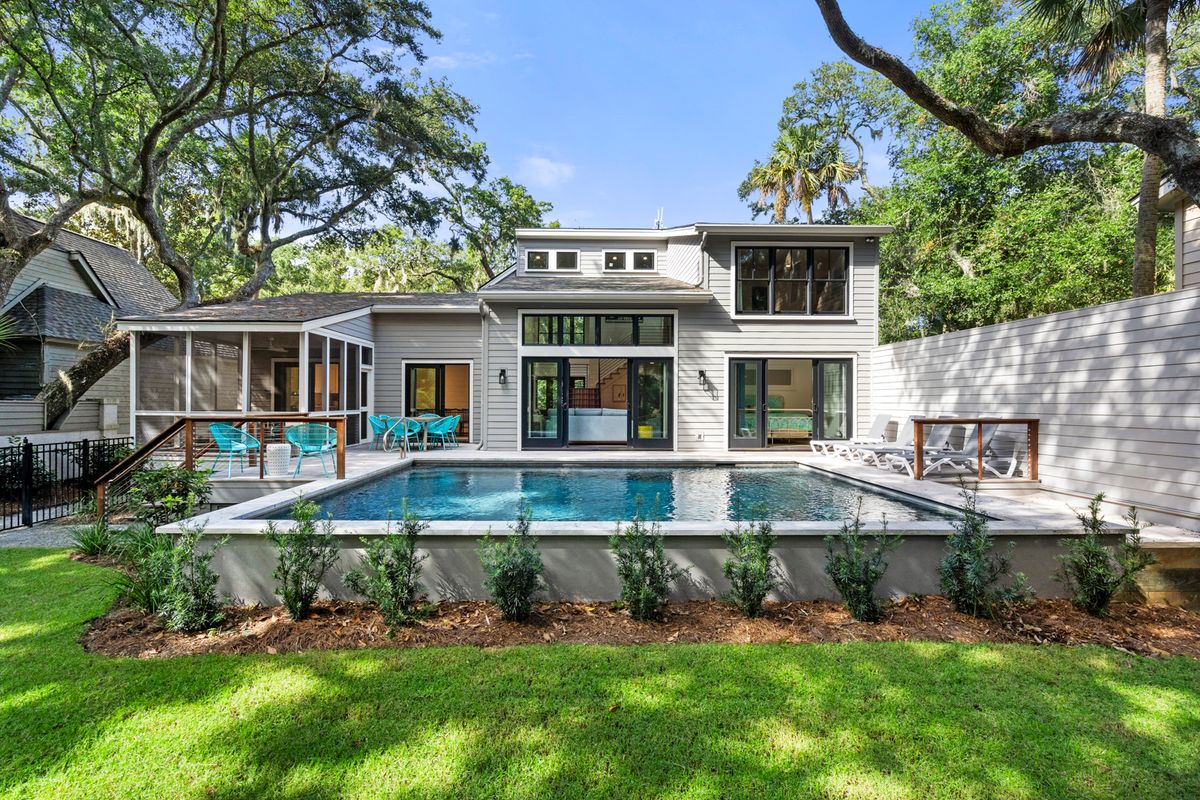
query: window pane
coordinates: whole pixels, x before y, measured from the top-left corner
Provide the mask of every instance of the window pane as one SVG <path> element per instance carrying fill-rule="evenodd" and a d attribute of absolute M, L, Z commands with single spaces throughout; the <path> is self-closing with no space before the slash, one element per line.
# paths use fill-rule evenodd
<path fill-rule="evenodd" d="M 600 345 L 628 345 L 633 343 L 633 316 L 604 316 L 601 318 Z"/>
<path fill-rule="evenodd" d="M 636 270 L 655 270 L 655 252 L 635 252 L 633 255 L 633 268 Z"/>
<path fill-rule="evenodd" d="M 549 251 L 527 251 L 527 270 L 543 270 L 548 269 L 549 259 Z"/>
<path fill-rule="evenodd" d="M 373 366 L 373 348 L 364 346 L 362 348 L 362 366 Z"/>
<path fill-rule="evenodd" d="M 623 252 L 606 252 L 604 256 L 604 266 L 605 270 L 622 270 L 626 269 L 626 254 Z"/>
<path fill-rule="evenodd" d="M 774 312 L 779 313 L 805 313 L 807 309 L 807 295 L 808 253 L 807 249 L 791 248 L 780 248 L 775 251 L 775 299 Z"/>
<path fill-rule="evenodd" d="M 573 270 L 577 269 L 577 262 L 578 254 L 573 251 L 561 251 L 556 253 L 555 257 L 556 269 L 561 270 Z"/>
<path fill-rule="evenodd" d="M 640 440 L 661 440 L 668 438 L 670 405 L 668 395 L 668 387 L 669 373 L 666 360 L 638 360 L 635 379 L 638 399 L 633 430 L 635 437 Z"/>
<path fill-rule="evenodd" d="M 769 278 L 770 252 L 768 248 L 738 248 L 736 253 L 737 271 L 736 311 L 746 313 L 765 313 L 769 311 Z"/>
<path fill-rule="evenodd" d="M 557 317 L 549 315 L 525 315 L 524 320 L 523 343 L 527 345 L 546 345 L 557 344 L 556 325 Z"/>
<path fill-rule="evenodd" d="M 818 280 L 845 280 L 847 265 L 846 261 L 847 251 L 843 249 L 816 249 L 814 253 L 814 278 Z"/>
<path fill-rule="evenodd" d="M 329 343 L 329 410 L 336 411 L 342 409 L 343 373 L 342 369 L 343 361 L 343 352 L 344 342 L 331 339 Z"/>
<path fill-rule="evenodd" d="M 242 407 L 242 333 L 204 333 L 198 332 L 193 334 L 192 351 L 192 410 L 204 412 L 223 411 L 240 411 Z"/>
<path fill-rule="evenodd" d="M 821 314 L 845 314 L 847 307 L 847 281 L 814 281 L 814 301 L 816 313 Z"/>
<path fill-rule="evenodd" d="M 673 317 L 665 315 L 647 315 L 638 317 L 638 344 L 643 345 L 671 345 L 673 341 Z"/>
<path fill-rule="evenodd" d="M 596 317 L 587 315 L 562 317 L 562 343 L 568 345 L 596 345 Z"/>
<path fill-rule="evenodd" d="M 251 410 L 255 412 L 297 412 L 300 407 L 300 335 L 283 333 L 252 333 L 250 348 L 250 392 Z"/>
<path fill-rule="evenodd" d="M 358 388 L 359 384 L 357 377 L 359 373 L 359 346 L 355 344 L 347 344 L 347 351 L 346 387 L 347 397 L 346 408 L 351 411 L 359 409 L 361 405 L 365 405 L 365 397 L 360 404 Z"/>
<path fill-rule="evenodd" d="M 325 402 L 324 398 L 326 383 L 326 377 L 324 365 L 326 344 L 326 340 L 323 336 L 309 334 L 309 381 L 310 393 L 309 410 L 313 412 L 325 411 Z"/>
<path fill-rule="evenodd" d="M 185 366 L 186 334 L 160 334 L 142 333 L 139 337 L 140 346 L 137 359 L 137 411 L 185 411 Z"/>

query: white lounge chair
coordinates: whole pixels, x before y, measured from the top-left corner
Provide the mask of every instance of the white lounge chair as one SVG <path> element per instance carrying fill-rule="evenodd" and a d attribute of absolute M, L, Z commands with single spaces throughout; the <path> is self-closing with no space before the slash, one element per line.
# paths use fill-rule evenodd
<path fill-rule="evenodd" d="M 848 440 L 815 440 L 809 443 L 812 451 L 825 455 L 842 454 L 852 446 L 859 445 L 880 444 L 885 443 L 885 435 L 887 428 L 891 421 L 891 417 L 885 413 L 876 416 L 867 435 L 863 437 L 852 438 Z"/>
<path fill-rule="evenodd" d="M 867 448 L 860 448 L 855 451 L 857 457 L 865 463 L 884 469 L 899 466 L 891 461 L 893 457 L 903 458 L 905 457 L 914 458 L 913 438 L 910 430 L 908 446 L 890 446 Z M 954 431 L 955 425 L 935 423 L 929 426 L 923 444 L 926 460 L 934 458 L 947 448 Z"/>
<path fill-rule="evenodd" d="M 877 454 L 881 454 L 889 452 L 901 452 L 913 447 L 914 422 L 915 416 L 908 416 L 901 424 L 894 440 L 864 445 L 851 445 L 838 453 L 850 459 L 873 465 L 880 466 Z"/>
<path fill-rule="evenodd" d="M 926 448 L 924 473 L 928 474 L 939 470 L 943 467 L 954 467 L 965 466 L 972 470 L 976 469 L 979 458 L 979 426 L 969 429 L 961 449 L 957 450 L 942 450 Z M 907 471 L 910 477 L 914 477 L 915 465 L 915 451 L 901 454 L 888 454 L 887 461 L 890 466 Z M 986 455 L 999 426 L 994 424 L 982 425 L 983 453 Z M 999 476 L 998 472 L 985 462 L 984 467 Z"/>

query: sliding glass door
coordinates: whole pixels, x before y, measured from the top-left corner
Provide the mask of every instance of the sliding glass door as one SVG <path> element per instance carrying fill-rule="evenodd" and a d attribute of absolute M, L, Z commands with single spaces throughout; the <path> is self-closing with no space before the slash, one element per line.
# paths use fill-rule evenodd
<path fill-rule="evenodd" d="M 524 410 L 522 416 L 522 447 L 532 448 L 563 447 L 566 442 L 566 398 L 564 390 L 568 381 L 568 360 L 559 358 L 547 359 L 525 358 L 523 372 Z"/>
<path fill-rule="evenodd" d="M 843 359 L 759 358 L 755 359 L 733 359 L 730 363 L 729 443 L 733 449 L 752 449 L 772 447 L 804 447 L 814 439 L 846 439 L 852 432 L 851 361 Z"/>
<path fill-rule="evenodd" d="M 456 415 L 460 417 L 456 433 L 461 441 L 469 438 L 471 382 L 470 365 L 463 363 L 445 363 L 415 364 L 411 363 L 406 365 L 404 410 L 407 416 L 419 416 L 425 414 L 435 414 L 442 417 Z"/>
<path fill-rule="evenodd" d="M 630 406 L 633 411 L 629 436 L 629 444 L 636 447 L 669 449 L 672 444 L 673 419 L 671 394 L 672 384 L 672 358 L 638 358 L 629 360 L 630 385 L 629 390 Z"/>

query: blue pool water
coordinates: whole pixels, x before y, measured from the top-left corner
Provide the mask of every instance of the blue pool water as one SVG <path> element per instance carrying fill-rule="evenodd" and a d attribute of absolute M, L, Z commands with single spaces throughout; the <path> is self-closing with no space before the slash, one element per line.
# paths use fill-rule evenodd
<path fill-rule="evenodd" d="M 640 501 L 647 514 L 657 501 L 659 519 L 682 521 L 729 521 L 749 518 L 756 507 L 761 507 L 769 520 L 841 521 L 851 515 L 861 496 L 864 519 L 878 520 L 884 513 L 889 520 L 946 520 L 946 512 L 840 480 L 821 472 L 795 467 L 739 466 L 539 467 L 455 466 L 438 464 L 403 470 L 319 499 L 322 513 L 340 520 L 380 520 L 399 515 L 405 498 L 412 513 L 425 520 L 503 521 L 515 519 L 521 498 L 532 504 L 534 519 L 550 521 L 606 521 L 631 519 Z M 286 518 L 286 510 L 274 516 Z"/>

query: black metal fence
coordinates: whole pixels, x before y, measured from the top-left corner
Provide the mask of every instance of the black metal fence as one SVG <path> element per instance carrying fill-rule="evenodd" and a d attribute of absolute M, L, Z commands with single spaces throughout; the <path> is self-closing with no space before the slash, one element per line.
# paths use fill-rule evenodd
<path fill-rule="evenodd" d="M 134 444 L 131 437 L 35 444 L 25 440 L 20 443 L 0 448 L 0 530 L 31 526 L 36 523 L 74 515 L 83 510 L 92 497 L 95 478 L 130 453 Z"/>

